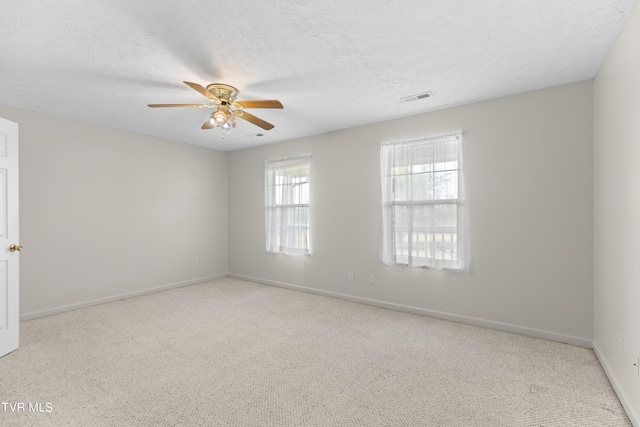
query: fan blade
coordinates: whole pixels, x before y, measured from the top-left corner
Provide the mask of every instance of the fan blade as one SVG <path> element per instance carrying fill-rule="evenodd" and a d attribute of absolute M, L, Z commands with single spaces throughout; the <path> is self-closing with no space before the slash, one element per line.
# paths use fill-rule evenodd
<path fill-rule="evenodd" d="M 256 125 L 266 130 L 272 129 L 275 126 L 249 113 L 242 110 L 236 110 L 232 113 L 238 117 Z"/>
<path fill-rule="evenodd" d="M 215 127 L 210 123 L 208 119 L 203 123 L 201 129 L 211 129 Z"/>
<path fill-rule="evenodd" d="M 148 107 L 154 108 L 175 107 L 198 107 L 202 108 L 209 107 L 208 105 L 204 104 L 148 104 Z"/>
<path fill-rule="evenodd" d="M 189 82 L 185 81 L 182 82 L 184 83 L 204 96 L 213 101 L 217 104 L 220 104 L 222 101 L 218 98 L 205 89 L 204 87 L 196 83 Z"/>
<path fill-rule="evenodd" d="M 283 107 L 280 101 L 276 100 L 255 100 L 253 101 L 238 101 L 233 104 L 235 108 L 275 108 L 282 109 Z"/>

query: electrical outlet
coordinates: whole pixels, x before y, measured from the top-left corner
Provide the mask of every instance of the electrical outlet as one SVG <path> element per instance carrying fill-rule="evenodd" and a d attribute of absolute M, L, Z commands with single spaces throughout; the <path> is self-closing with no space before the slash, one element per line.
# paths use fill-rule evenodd
<path fill-rule="evenodd" d="M 348 279 L 350 280 L 354 280 L 354 272 L 351 270 L 349 270 L 348 273 Z"/>
<path fill-rule="evenodd" d="M 198 267 L 199 265 L 199 260 L 200 259 L 196 258 L 194 260 L 194 267 Z"/>
<path fill-rule="evenodd" d="M 369 281 L 370 283 L 374 283 L 375 281 L 375 276 L 372 272 L 369 276 Z"/>
<path fill-rule="evenodd" d="M 634 372 L 636 377 L 640 377 L 640 372 L 639 359 L 637 354 L 633 354 L 633 364 Z"/>

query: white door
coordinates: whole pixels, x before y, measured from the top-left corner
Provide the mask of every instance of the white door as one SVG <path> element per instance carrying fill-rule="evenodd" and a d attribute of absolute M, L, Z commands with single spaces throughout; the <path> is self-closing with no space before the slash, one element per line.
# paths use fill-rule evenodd
<path fill-rule="evenodd" d="M 0 357 L 18 348 L 19 334 L 19 251 L 23 248 L 19 245 L 18 186 L 18 124 L 0 118 Z"/>

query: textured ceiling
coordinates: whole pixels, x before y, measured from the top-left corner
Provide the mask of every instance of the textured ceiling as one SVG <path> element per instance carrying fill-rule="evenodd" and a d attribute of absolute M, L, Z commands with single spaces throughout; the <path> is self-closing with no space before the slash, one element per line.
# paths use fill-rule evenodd
<path fill-rule="evenodd" d="M 381 1 L 359 0 L 294 0 L 237 2 L 193 0 L 154 1 L 150 0 L 110 0 L 45 2 L 37 0 L 4 0 L 0 11 L 0 105 L 17 107 L 222 150 L 232 150 L 277 142 L 522 92 L 593 78 L 627 18 L 636 0 L 391 0 Z M 210 111 L 196 108 L 149 109 L 147 103 L 207 103 L 206 99 L 182 83 L 183 79 L 201 84 L 222 83 L 233 85 L 240 91 L 239 99 L 278 99 L 285 105 L 283 110 L 252 109 L 248 111 L 276 125 L 269 132 L 243 121 L 222 141 L 222 129 L 200 130 Z M 429 90 L 434 97 L 407 103 L 400 102 L 399 98 Z M 261 132 L 264 137 L 250 137 Z"/>

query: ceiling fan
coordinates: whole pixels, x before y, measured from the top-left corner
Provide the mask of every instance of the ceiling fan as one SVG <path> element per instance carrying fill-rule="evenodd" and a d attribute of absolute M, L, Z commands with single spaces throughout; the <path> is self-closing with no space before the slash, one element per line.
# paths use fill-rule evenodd
<path fill-rule="evenodd" d="M 268 100 L 236 101 L 238 90 L 230 85 L 215 83 L 204 87 L 195 83 L 184 81 L 184 83 L 213 102 L 209 104 L 148 104 L 148 107 L 154 108 L 175 107 L 192 107 L 216 109 L 206 120 L 201 128 L 204 129 L 211 129 L 215 127 L 220 127 L 225 130 L 229 130 L 237 125 L 238 121 L 237 118 L 243 119 L 260 127 L 265 130 L 270 130 L 275 126 L 245 111 L 244 108 L 275 108 L 282 109 L 283 105 L 277 100 Z"/>

